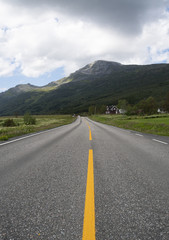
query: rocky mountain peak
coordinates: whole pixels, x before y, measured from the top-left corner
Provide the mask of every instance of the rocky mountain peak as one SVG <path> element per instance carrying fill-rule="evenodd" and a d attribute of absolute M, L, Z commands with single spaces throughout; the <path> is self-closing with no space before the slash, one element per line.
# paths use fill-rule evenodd
<path fill-rule="evenodd" d="M 20 84 L 18 85 L 14 88 L 13 89 L 17 92 L 26 92 L 39 87 L 32 85 L 28 83 L 29 84 Z"/>
<path fill-rule="evenodd" d="M 116 62 L 112 62 L 100 60 L 96 61 L 87 65 L 83 68 L 79 70 L 81 73 L 89 75 L 102 75 L 109 74 L 114 70 L 120 66 L 121 66 L 121 64 Z"/>

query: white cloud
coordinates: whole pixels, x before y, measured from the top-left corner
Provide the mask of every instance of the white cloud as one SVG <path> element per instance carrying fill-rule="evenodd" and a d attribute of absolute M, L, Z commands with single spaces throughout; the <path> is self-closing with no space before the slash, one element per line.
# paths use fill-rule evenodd
<path fill-rule="evenodd" d="M 7 76 L 11 76 L 13 72 L 17 67 L 17 64 L 15 63 L 10 62 L 10 60 L 6 59 L 0 58 L 0 77 Z"/>
<path fill-rule="evenodd" d="M 130 18 L 129 13 L 130 5 L 126 10 L 124 20 L 128 17 L 127 23 L 119 22 L 115 22 L 118 18 L 112 18 L 109 26 L 102 24 L 100 26 L 96 20 L 101 9 L 97 7 L 98 11 L 93 19 L 90 14 L 85 14 L 80 19 L 79 13 L 71 15 L 72 9 L 68 15 L 67 10 L 63 11 L 63 6 L 53 8 L 49 6 L 45 8 L 29 8 L 24 5 L 24 0 L 22 6 L 15 4 L 8 0 L 9 4 L 5 3 L 0 0 L 0 69 L 0 76 L 8 76 L 12 74 L 16 68 L 20 68 L 21 73 L 28 77 L 38 77 L 46 72 L 50 72 L 60 67 L 64 66 L 66 75 L 76 70 L 89 62 L 100 59 L 116 61 L 123 63 L 128 63 L 145 64 L 165 61 L 169 62 L 169 53 L 164 49 L 169 49 L 169 13 L 164 10 L 164 2 L 159 6 L 159 1 L 155 1 L 153 6 L 153 1 L 148 1 L 149 5 L 147 8 L 146 2 L 133 5 L 137 11 Z M 129 33 L 123 29 L 128 25 L 133 26 L 130 22 L 136 20 L 137 29 L 133 30 L 133 34 L 131 34 L 131 29 L 129 29 Z M 145 8 L 150 15 L 141 23 L 144 15 L 138 18 Z M 119 5 L 117 1 L 112 1 L 115 5 L 115 9 L 122 9 L 122 5 L 123 1 L 121 0 Z M 99 17 L 101 22 L 107 11 L 103 11 L 103 16 Z M 119 29 L 113 27 L 119 23 Z M 81 13 L 80 6 L 77 7 Z M 154 13 L 157 12 L 156 19 Z M 13 1 L 16 3 L 20 1 Z"/>
<path fill-rule="evenodd" d="M 64 14 L 65 14 L 71 18 L 74 17 L 80 19 L 84 21 L 94 22 L 105 27 L 112 27 L 116 29 L 121 32 L 122 31 L 128 34 L 136 34 L 141 31 L 144 24 L 148 22 L 152 22 L 161 15 L 161 11 L 166 7 L 168 7 L 169 1 L 167 0 L 143 0 L 139 1 L 133 0 L 105 0 L 107 1 L 99 0 L 63 0 L 28 0 L 6 0 L 10 5 L 14 4 L 22 9 L 29 9 L 34 12 L 34 10 L 38 11 L 44 11 L 44 9 L 53 9 Z"/>

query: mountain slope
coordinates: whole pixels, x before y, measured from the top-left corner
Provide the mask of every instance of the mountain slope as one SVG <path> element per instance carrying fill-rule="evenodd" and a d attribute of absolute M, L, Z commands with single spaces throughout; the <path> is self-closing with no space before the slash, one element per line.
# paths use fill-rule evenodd
<path fill-rule="evenodd" d="M 157 101 L 161 101 L 169 90 L 169 64 L 158 64 L 142 66 L 136 65 L 123 65 L 119 63 L 102 61 L 97 61 L 86 66 L 71 74 L 70 76 L 59 81 L 53 82 L 43 87 L 38 87 L 30 85 L 24 88 L 24 90 L 20 88 L 20 92 L 14 93 L 16 89 L 11 89 L 6 92 L 0 94 L 0 115 L 10 115 L 17 111 L 19 114 L 23 114 L 24 112 L 29 111 L 33 114 L 39 114 L 70 113 L 87 111 L 90 105 L 113 104 L 117 103 L 118 99 L 126 99 L 131 103 L 135 103 L 144 98 L 151 96 L 155 97 Z M 13 94 L 9 96 L 9 92 L 13 91 Z"/>

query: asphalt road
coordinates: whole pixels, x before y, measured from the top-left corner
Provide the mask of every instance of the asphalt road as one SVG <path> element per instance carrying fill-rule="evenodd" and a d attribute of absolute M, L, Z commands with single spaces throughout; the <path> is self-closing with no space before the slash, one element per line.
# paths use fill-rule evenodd
<path fill-rule="evenodd" d="M 82 239 L 83 233 L 84 211 L 87 192 L 86 188 L 87 176 L 89 177 L 88 167 L 89 150 L 93 149 L 94 180 L 95 225 L 96 240 L 141 240 L 169 240 L 169 138 L 138 133 L 109 126 L 79 117 L 75 123 L 21 139 L 16 139 L 6 144 L 0 143 L 0 240 L 27 240 L 31 239 L 50 240 L 60 239 L 75 240 Z M 85 240 L 94 240 L 95 238 L 90 236 Z"/>

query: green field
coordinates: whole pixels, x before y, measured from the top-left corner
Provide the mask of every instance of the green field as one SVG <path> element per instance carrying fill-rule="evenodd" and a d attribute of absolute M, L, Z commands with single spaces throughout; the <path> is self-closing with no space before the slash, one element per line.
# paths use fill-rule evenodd
<path fill-rule="evenodd" d="M 23 116 L 17 117 L 0 117 L 0 140 L 7 140 L 10 138 L 27 134 L 31 133 L 45 130 L 57 127 L 63 125 L 68 124 L 73 122 L 76 118 L 71 116 L 72 115 L 43 115 L 39 116 L 32 116 L 36 118 L 36 124 L 34 125 L 25 125 L 24 123 Z M 13 127 L 3 127 L 3 124 L 6 119 L 13 119 L 17 126 Z"/>
<path fill-rule="evenodd" d="M 135 131 L 147 133 L 160 135 L 165 136 L 169 136 L 169 114 L 164 114 L 166 115 L 162 115 L 142 116 L 135 116 L 115 115 L 93 115 L 89 117 L 92 119 L 92 120 L 122 128 L 127 129 L 135 130 Z"/>

